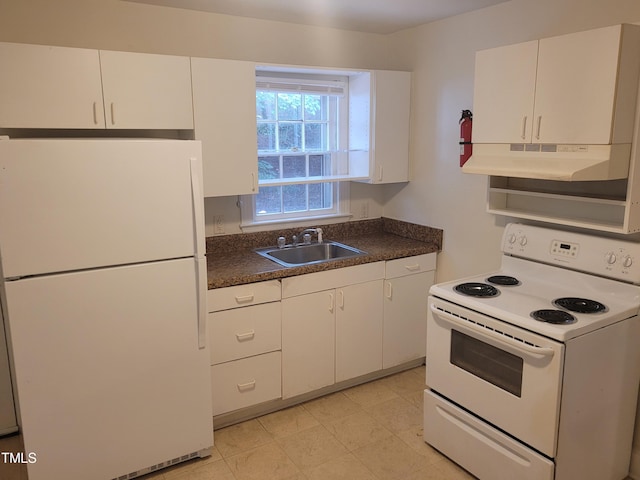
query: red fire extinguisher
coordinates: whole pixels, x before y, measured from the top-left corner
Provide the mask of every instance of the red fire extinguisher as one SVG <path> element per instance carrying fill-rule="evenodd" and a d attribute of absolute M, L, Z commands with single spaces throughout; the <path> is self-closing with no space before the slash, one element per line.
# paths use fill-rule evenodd
<path fill-rule="evenodd" d="M 463 110 L 460 121 L 459 120 L 460 128 L 460 167 L 462 167 L 470 157 L 472 154 L 472 144 L 471 140 L 472 128 L 472 112 L 469 110 Z"/>

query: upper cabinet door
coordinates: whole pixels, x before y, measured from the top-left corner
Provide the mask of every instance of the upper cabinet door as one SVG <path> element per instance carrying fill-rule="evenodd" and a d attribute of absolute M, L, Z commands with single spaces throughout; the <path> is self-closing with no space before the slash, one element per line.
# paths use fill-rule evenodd
<path fill-rule="evenodd" d="M 537 78 L 533 143 L 607 144 L 611 143 L 614 111 L 616 101 L 621 39 L 621 24 L 609 27 L 540 40 Z"/>
<path fill-rule="evenodd" d="M 256 121 L 256 87 L 255 64 L 251 62 L 202 58 L 191 58 L 192 74 L 195 139 L 202 142 L 205 197 L 238 195 L 257 193 L 258 169 Z"/>
<path fill-rule="evenodd" d="M 104 100 L 107 128 L 123 129 L 193 129 L 193 118 L 190 64 L 188 57 L 110 51 L 100 51 L 100 62 L 102 73 Z"/>
<path fill-rule="evenodd" d="M 374 163 L 371 167 L 372 183 L 393 183 L 409 181 L 409 155 L 411 72 L 378 70 L 373 73 L 374 90 L 373 101 L 373 111 L 374 135 L 371 147 L 374 152 Z"/>
<path fill-rule="evenodd" d="M 94 50 L 22 44 L 0 43 L 0 128 L 104 128 L 105 124 L 102 97 L 102 90 L 98 52 Z"/>
<path fill-rule="evenodd" d="M 473 143 L 522 143 L 531 141 L 538 47 L 538 40 L 476 52 L 473 114 L 474 120 L 472 137 Z"/>

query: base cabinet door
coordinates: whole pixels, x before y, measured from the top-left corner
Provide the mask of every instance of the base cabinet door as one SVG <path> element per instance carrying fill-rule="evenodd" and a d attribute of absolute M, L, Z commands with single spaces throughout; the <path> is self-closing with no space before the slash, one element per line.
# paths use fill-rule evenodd
<path fill-rule="evenodd" d="M 335 348 L 335 289 L 287 298 L 282 300 L 282 380 L 283 398 L 289 398 L 327 386 L 334 383 Z"/>
<path fill-rule="evenodd" d="M 336 290 L 336 363 L 335 380 L 338 382 L 370 373 L 382 369 L 382 334 L 383 314 L 381 293 L 382 289 L 382 279 L 349 286 Z"/>
<path fill-rule="evenodd" d="M 428 271 L 422 273 L 384 280 L 384 319 L 383 368 L 388 368 L 425 356 L 426 346 L 427 302 L 428 292 L 434 280 L 434 271 Z"/>

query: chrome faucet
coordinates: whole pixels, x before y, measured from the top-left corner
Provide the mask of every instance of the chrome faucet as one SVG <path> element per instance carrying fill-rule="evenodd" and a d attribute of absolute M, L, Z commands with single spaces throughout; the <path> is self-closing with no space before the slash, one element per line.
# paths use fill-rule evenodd
<path fill-rule="evenodd" d="M 311 234 L 314 233 L 317 235 L 317 239 L 318 243 L 322 243 L 323 241 L 322 235 L 323 233 L 321 228 L 307 228 L 301 232 L 298 236 L 294 236 L 294 245 L 297 245 L 297 241 L 301 236 L 303 239 L 303 243 L 306 245 L 311 244 Z"/>

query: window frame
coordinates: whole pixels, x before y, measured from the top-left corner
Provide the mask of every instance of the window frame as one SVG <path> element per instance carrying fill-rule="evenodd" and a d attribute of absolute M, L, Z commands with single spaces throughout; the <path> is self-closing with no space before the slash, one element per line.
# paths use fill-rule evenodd
<path fill-rule="evenodd" d="M 261 87 L 270 82 L 277 83 L 277 88 L 270 91 L 307 94 L 312 95 L 336 95 L 336 90 L 331 85 L 338 85 L 343 93 L 337 97 L 334 108 L 335 119 L 329 119 L 327 124 L 337 123 L 337 136 L 335 145 L 329 144 L 327 150 L 307 150 L 299 149 L 266 151 L 258 151 L 258 157 L 276 156 L 280 158 L 280 166 L 285 156 L 306 155 L 305 164 L 308 176 L 308 159 L 310 155 L 329 154 L 336 156 L 331 163 L 332 170 L 330 175 L 314 177 L 299 177 L 291 180 L 283 178 L 256 181 L 259 187 L 272 187 L 285 188 L 289 185 L 332 183 L 332 207 L 328 209 L 310 210 L 263 215 L 259 215 L 256 210 L 257 194 L 240 196 L 239 203 L 241 214 L 241 229 L 246 230 L 272 224 L 287 224 L 294 225 L 305 222 L 328 223 L 337 218 L 351 216 L 349 209 L 349 181 L 340 181 L 349 178 L 342 175 L 338 157 L 348 150 L 349 107 L 348 92 L 348 75 L 320 74 L 316 72 L 309 74 L 301 70 L 281 72 L 267 71 L 257 71 L 256 82 L 256 92 L 267 90 Z M 308 206 L 309 195 L 307 190 L 306 197 Z M 273 122 L 278 125 L 277 117 Z"/>

